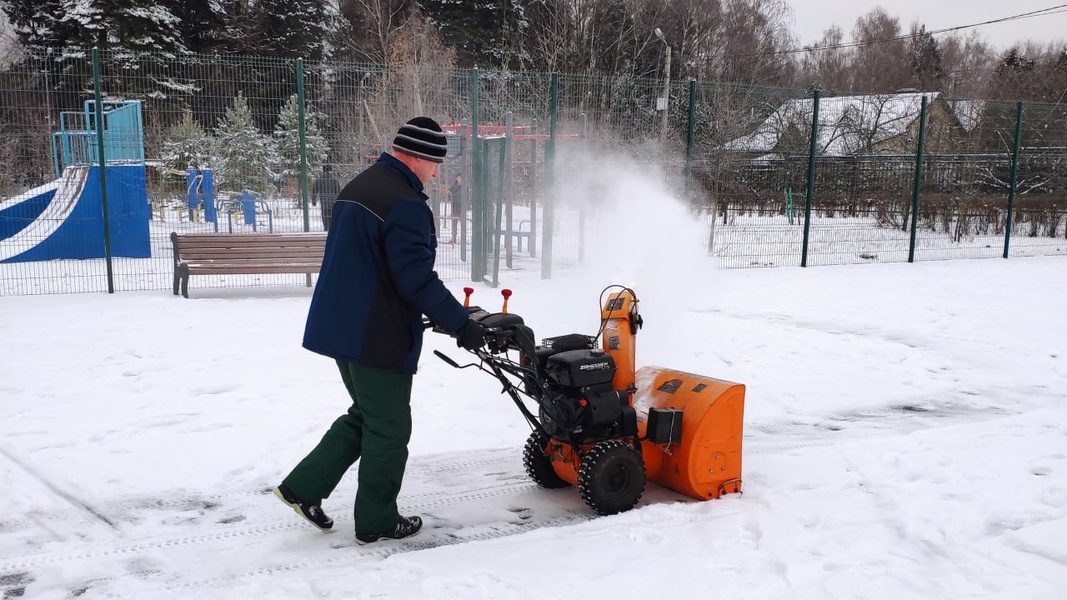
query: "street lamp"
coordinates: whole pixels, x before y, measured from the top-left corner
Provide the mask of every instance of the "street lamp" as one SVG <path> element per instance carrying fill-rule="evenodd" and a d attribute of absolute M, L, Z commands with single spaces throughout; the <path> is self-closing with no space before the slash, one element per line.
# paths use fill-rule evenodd
<path fill-rule="evenodd" d="M 658 39 L 664 43 L 666 48 L 665 55 L 665 81 L 663 95 L 661 101 L 657 102 L 657 109 L 662 111 L 661 121 L 660 142 L 661 147 L 665 147 L 668 124 L 669 110 L 670 80 L 671 74 L 670 70 L 671 56 L 671 48 L 660 28 L 655 28 L 654 33 Z"/>

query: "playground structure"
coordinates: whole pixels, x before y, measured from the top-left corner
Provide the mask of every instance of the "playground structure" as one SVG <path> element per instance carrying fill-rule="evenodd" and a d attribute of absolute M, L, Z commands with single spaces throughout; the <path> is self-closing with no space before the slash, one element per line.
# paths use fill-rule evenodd
<path fill-rule="evenodd" d="M 471 281 L 481 281 L 493 286 L 498 285 L 501 260 L 511 269 L 516 250 L 533 258 L 541 254 L 543 262 L 552 260 L 554 207 L 551 196 L 551 172 L 546 166 L 551 162 L 556 142 L 566 139 L 580 140 L 588 137 L 584 115 L 579 120 L 578 132 L 554 135 L 540 130 L 536 118 L 528 125 L 516 125 L 510 112 L 505 115 L 505 124 L 458 123 L 442 125 L 449 139 L 449 165 L 453 172 L 442 177 L 451 180 L 451 174 L 464 175 L 462 201 L 469 213 L 456 220 L 441 214 L 442 230 L 448 227 L 454 239 L 460 240 L 461 259 L 466 261 L 466 243 L 470 244 Z M 516 212 L 516 205 L 525 207 Z M 458 224 L 459 232 L 451 231 Z M 582 243 L 579 239 L 579 254 Z"/>
<path fill-rule="evenodd" d="M 110 256 L 141 258 L 151 257 L 148 221 L 152 214 L 148 203 L 141 106 L 139 101 L 104 102 L 99 124 L 92 101 L 85 101 L 83 112 L 65 112 L 60 114 L 60 131 L 53 134 L 52 143 L 55 181 L 28 191 L 0 205 L 0 262 L 23 262 L 63 259 L 81 259 L 104 258 L 110 245 Z"/>
<path fill-rule="evenodd" d="M 227 216 L 227 233 L 233 233 L 234 214 L 241 214 L 245 225 L 251 226 L 253 232 L 258 232 L 257 215 L 265 215 L 267 219 L 268 233 L 273 233 L 273 210 L 268 203 L 246 188 L 235 198 L 230 198 L 219 201 L 215 193 L 215 177 L 214 170 L 209 168 L 189 168 L 186 173 L 186 184 L 189 218 L 190 222 L 198 222 L 202 214 L 204 221 L 213 224 L 215 233 L 219 233 L 218 219 L 220 211 Z"/>

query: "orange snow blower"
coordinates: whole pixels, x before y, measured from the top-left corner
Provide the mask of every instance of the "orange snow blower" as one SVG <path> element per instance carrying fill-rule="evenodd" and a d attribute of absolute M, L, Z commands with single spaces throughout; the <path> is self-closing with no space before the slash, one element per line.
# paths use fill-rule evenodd
<path fill-rule="evenodd" d="M 595 336 L 572 334 L 546 338 L 537 346 L 533 332 L 520 316 L 505 312 L 510 290 L 504 290 L 505 306 L 502 312 L 491 314 L 475 306 L 467 309 L 488 330 L 485 346 L 475 352 L 481 363 L 472 365 L 497 377 L 533 429 L 524 448 L 523 460 L 526 473 L 539 485 L 550 489 L 577 485 L 580 496 L 597 513 L 606 515 L 626 511 L 637 505 L 648 480 L 697 499 L 710 499 L 741 491 L 741 452 L 745 385 L 653 366 L 636 369 L 636 334 L 643 324 L 635 292 L 623 286 L 609 286 L 604 293 L 614 290 L 602 304 L 600 329 Z M 461 366 L 437 350 L 435 354 L 456 368 Z M 537 405 L 532 409 L 526 405 L 530 399 Z M 471 288 L 466 288 L 468 305 Z"/>

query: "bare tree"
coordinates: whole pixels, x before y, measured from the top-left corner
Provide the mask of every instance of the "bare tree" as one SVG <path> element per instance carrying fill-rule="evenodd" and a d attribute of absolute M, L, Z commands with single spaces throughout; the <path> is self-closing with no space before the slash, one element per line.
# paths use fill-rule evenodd
<path fill-rule="evenodd" d="M 849 69 L 851 56 L 848 50 L 840 47 L 843 43 L 844 37 L 842 29 L 836 24 L 824 31 L 820 41 L 814 46 L 806 47 L 800 65 L 799 82 L 806 87 L 820 89 L 832 94 L 848 92 L 850 74 Z"/>
<path fill-rule="evenodd" d="M 716 78 L 723 82 L 750 84 L 780 85 L 790 80 L 793 73 L 791 59 L 783 50 L 793 47 L 793 35 L 789 27 L 791 10 L 784 0 L 724 0 L 722 7 L 722 21 L 715 30 L 714 70 Z"/>
<path fill-rule="evenodd" d="M 428 115 L 451 121 L 456 116 L 451 113 L 455 106 L 450 90 L 451 75 L 455 60 L 455 52 L 450 49 L 445 49 L 436 28 L 416 9 L 405 22 L 392 34 L 387 56 L 388 70 L 377 79 L 372 103 L 377 124 L 384 131 L 390 131 L 415 115 Z"/>
<path fill-rule="evenodd" d="M 964 37 L 953 33 L 941 39 L 942 63 L 945 74 L 943 91 L 951 97 L 975 99 L 984 97 L 988 83 L 996 62 L 996 55 L 992 48 L 982 40 L 978 32 L 974 31 Z"/>
<path fill-rule="evenodd" d="M 571 60 L 572 50 L 573 28 L 569 3 L 562 0 L 544 0 L 531 3 L 526 10 L 529 27 L 525 36 L 524 45 L 526 49 L 525 56 L 529 57 L 531 68 L 552 72 L 558 72 L 568 67 Z"/>
<path fill-rule="evenodd" d="M 17 38 L 14 30 L 4 12 L 0 10 L 0 68 L 5 68 L 18 60 L 22 57 L 21 47 Z"/>
<path fill-rule="evenodd" d="M 908 71 L 909 58 L 899 19 L 891 16 L 882 7 L 877 7 L 858 19 L 852 33 L 852 42 L 859 45 L 855 48 L 851 71 L 853 76 L 851 88 L 854 92 L 871 93 L 886 93 L 910 86 L 910 79 Z"/>
<path fill-rule="evenodd" d="M 388 57 L 393 35 L 408 19 L 417 5 L 413 0 L 340 0 L 340 12 L 346 27 L 340 39 L 339 55 L 368 62 L 382 62 Z"/>

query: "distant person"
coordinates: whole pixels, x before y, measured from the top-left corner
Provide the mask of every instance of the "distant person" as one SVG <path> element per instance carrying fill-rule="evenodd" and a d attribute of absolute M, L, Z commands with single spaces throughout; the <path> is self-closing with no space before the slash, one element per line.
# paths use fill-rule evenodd
<path fill-rule="evenodd" d="M 315 448 L 293 470 L 274 491 L 279 498 L 320 530 L 329 530 L 334 523 L 320 508 L 350 467 L 359 459 L 357 491 L 354 504 L 355 538 L 361 544 L 412 536 L 423 526 L 420 516 L 400 516 L 396 503 L 405 471 L 412 425 L 410 398 L 424 332 L 423 315 L 456 337 L 458 346 L 471 350 L 484 346 L 486 331 L 441 282 L 434 268 L 436 253 L 436 222 L 424 188 L 436 176 L 447 151 L 446 137 L 438 123 L 427 117 L 415 117 L 400 128 L 393 142 L 392 150 L 349 182 L 338 195 L 332 216 L 338 227 L 328 233 L 321 272 L 313 294 L 302 346 L 335 360 L 352 403 L 346 413 L 337 418 Z"/>
<path fill-rule="evenodd" d="M 464 204 L 464 188 L 461 175 L 456 175 L 454 181 L 449 189 L 449 196 L 451 204 L 451 239 L 449 243 L 456 243 L 457 233 L 459 228 L 460 220 L 465 217 Z"/>
<path fill-rule="evenodd" d="M 328 164 L 322 166 L 322 172 L 314 181 L 312 187 L 312 205 L 319 204 L 324 231 L 329 231 L 333 207 L 337 196 L 340 191 L 340 185 L 337 179 L 332 175 L 332 166 Z"/>

